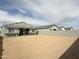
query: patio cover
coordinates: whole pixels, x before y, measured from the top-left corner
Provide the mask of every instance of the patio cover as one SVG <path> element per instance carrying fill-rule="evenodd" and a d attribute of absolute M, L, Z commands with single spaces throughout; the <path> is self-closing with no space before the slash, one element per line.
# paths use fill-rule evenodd
<path fill-rule="evenodd" d="M 22 28 L 26 28 L 30 29 L 34 27 L 32 25 L 25 22 L 18 22 L 16 23 L 15 23 L 4 25 L 6 28 L 16 28 L 17 29 Z"/>

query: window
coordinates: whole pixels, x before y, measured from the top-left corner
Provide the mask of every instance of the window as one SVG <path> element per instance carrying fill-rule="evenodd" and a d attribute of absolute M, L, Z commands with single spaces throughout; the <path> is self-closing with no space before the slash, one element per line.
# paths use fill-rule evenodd
<path fill-rule="evenodd" d="M 11 29 L 10 27 L 9 31 L 10 33 L 15 31 L 13 30 L 15 29 Z"/>
<path fill-rule="evenodd" d="M 3 28 L 2 25 L 1 28 Z"/>
<path fill-rule="evenodd" d="M 35 33 L 38 34 L 40 32 L 38 31 Z"/>
<path fill-rule="evenodd" d="M 52 31 L 52 29 L 49 30 Z"/>
<path fill-rule="evenodd" d="M 0 32 L 1 34 L 1 30 Z"/>
<path fill-rule="evenodd" d="M 53 31 L 56 31 L 58 29 L 53 29 Z"/>
<path fill-rule="evenodd" d="M 11 29 L 9 29 L 9 32 L 11 32 Z"/>
<path fill-rule="evenodd" d="M 34 30 L 31 31 L 34 32 Z"/>

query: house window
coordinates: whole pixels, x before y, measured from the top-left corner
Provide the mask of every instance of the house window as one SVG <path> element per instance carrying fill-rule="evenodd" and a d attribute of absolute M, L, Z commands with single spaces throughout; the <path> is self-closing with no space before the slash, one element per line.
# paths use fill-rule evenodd
<path fill-rule="evenodd" d="M 56 31 L 58 29 L 53 29 L 53 31 Z"/>
<path fill-rule="evenodd" d="M 39 31 L 37 31 L 36 33 L 38 36 Z"/>
<path fill-rule="evenodd" d="M 52 31 L 52 29 L 49 30 Z"/>
<path fill-rule="evenodd" d="M 1 30 L 0 32 L 1 34 Z"/>
<path fill-rule="evenodd" d="M 14 31 L 14 29 L 9 29 L 9 31 L 10 33 Z"/>
<path fill-rule="evenodd" d="M 11 32 L 11 29 L 9 29 L 9 32 Z"/>
<path fill-rule="evenodd" d="M 3 28 L 2 25 L 1 28 Z"/>
<path fill-rule="evenodd" d="M 31 31 L 34 32 L 34 30 Z"/>

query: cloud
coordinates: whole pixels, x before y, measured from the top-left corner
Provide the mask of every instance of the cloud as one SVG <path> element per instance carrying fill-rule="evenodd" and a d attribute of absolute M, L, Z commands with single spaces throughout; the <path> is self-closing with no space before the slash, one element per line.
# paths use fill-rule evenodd
<path fill-rule="evenodd" d="M 9 22 L 13 23 L 14 22 L 18 22 L 25 21 L 23 17 L 19 15 L 15 15 L 13 16 L 9 15 L 7 11 L 4 11 L 0 10 L 0 22 Z"/>
<path fill-rule="evenodd" d="M 65 24 L 65 26 L 68 26 L 67 24 L 74 26 L 74 24 L 77 24 L 78 27 L 78 22 L 77 21 L 79 21 L 79 20 L 78 20 L 79 18 L 78 17 L 79 17 L 79 0 L 22 0 L 24 2 L 24 6 L 26 9 L 28 8 L 34 11 L 33 12 L 38 12 L 40 14 L 44 15 L 47 19 L 46 20 L 53 24 L 55 23 L 57 24 L 58 23 L 59 24 L 59 23 Z M 36 1 L 35 3 L 34 1 Z M 72 22 L 74 22 L 72 23 Z M 78 19 L 77 18 L 78 18 Z"/>
<path fill-rule="evenodd" d="M 27 12 L 21 9 L 18 9 L 19 12 L 20 10 L 20 12 L 25 14 Z"/>
<path fill-rule="evenodd" d="M 25 22 L 31 24 L 35 26 L 39 25 L 50 24 L 48 22 L 44 21 L 41 22 L 41 20 L 35 19 L 28 17 L 23 16 L 19 14 L 14 15 L 10 15 L 7 11 L 0 10 L 0 22 L 8 22 L 12 23 L 17 22 Z M 22 12 L 22 11 L 21 10 L 21 12 Z M 23 12 L 24 14 L 24 11 Z M 39 22 L 39 23 L 38 24 L 38 22 Z"/>
<path fill-rule="evenodd" d="M 42 25 L 46 24 L 50 24 L 48 23 L 53 24 L 60 24 L 61 26 L 61 24 L 65 26 L 79 27 L 78 25 L 79 19 L 79 0 L 7 0 L 12 3 L 12 8 L 16 8 L 23 14 L 18 14 L 14 16 L 12 16 L 7 13 L 5 13 L 9 16 L 6 18 L 10 18 L 14 19 L 14 18 L 18 20 L 16 21 L 25 20 L 23 21 L 28 21 L 34 24 L 44 24 Z M 9 4 L 8 7 L 10 9 L 9 7 L 11 7 Z"/>

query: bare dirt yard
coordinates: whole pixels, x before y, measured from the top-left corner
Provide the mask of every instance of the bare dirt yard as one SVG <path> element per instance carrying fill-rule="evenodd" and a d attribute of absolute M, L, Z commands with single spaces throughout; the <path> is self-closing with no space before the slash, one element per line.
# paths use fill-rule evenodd
<path fill-rule="evenodd" d="M 3 41 L 3 50 L 4 48 L 2 59 L 59 59 L 59 58 L 72 44 L 76 41 L 77 37 L 71 37 L 59 36 L 55 36 L 41 35 L 33 35 L 31 36 L 25 36 L 11 37 L 5 37 Z"/>

